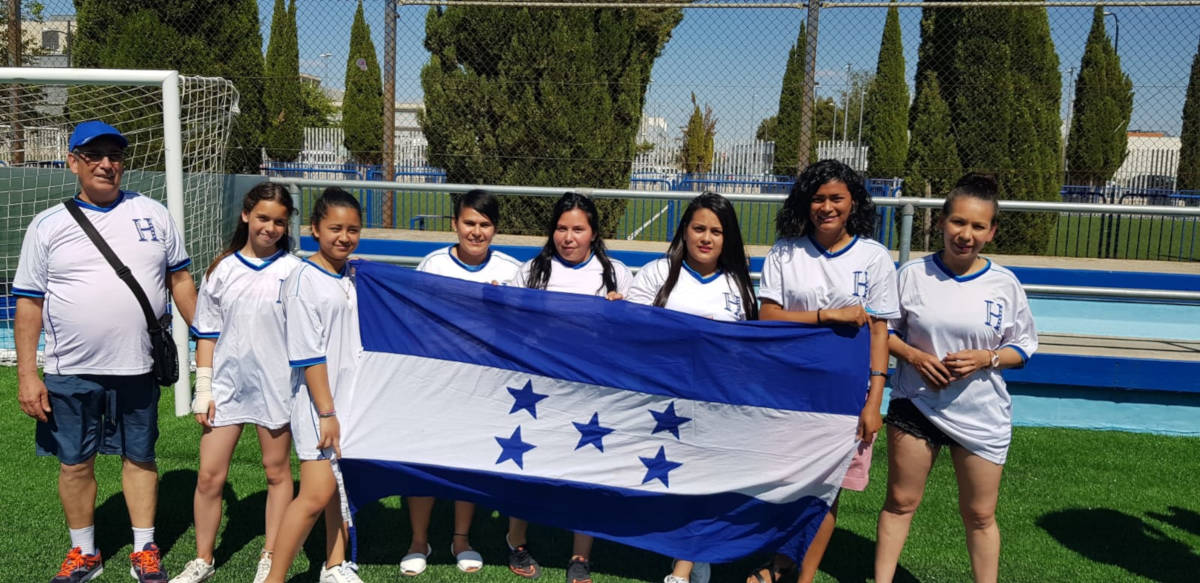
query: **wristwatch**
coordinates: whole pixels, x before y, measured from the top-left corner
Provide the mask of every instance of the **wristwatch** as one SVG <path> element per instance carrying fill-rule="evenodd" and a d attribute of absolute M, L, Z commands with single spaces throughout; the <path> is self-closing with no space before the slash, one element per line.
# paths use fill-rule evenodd
<path fill-rule="evenodd" d="M 991 355 L 990 364 L 991 368 L 998 368 L 1000 363 L 1000 359 L 998 351 L 992 350 Z"/>

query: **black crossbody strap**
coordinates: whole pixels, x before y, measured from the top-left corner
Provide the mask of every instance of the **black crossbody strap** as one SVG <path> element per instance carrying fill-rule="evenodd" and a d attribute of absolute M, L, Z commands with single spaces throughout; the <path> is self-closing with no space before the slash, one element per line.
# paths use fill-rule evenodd
<path fill-rule="evenodd" d="M 159 328 L 158 321 L 144 291 L 127 266 L 119 259 L 111 248 L 104 240 L 73 198 L 63 201 L 66 208 L 82 229 L 88 236 L 116 273 L 119 278 L 130 288 L 137 300 L 144 314 L 149 330 L 153 332 Z"/>

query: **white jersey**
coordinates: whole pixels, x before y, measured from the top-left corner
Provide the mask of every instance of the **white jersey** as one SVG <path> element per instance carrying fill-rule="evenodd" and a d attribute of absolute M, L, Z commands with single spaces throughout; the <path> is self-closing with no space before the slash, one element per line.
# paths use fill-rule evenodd
<path fill-rule="evenodd" d="M 13 295 L 44 299 L 41 319 L 45 336 L 45 372 L 53 374 L 139 375 L 151 371 L 150 343 L 145 316 L 132 291 L 117 275 L 62 203 L 38 213 L 27 229 L 12 287 Z M 163 205 L 138 193 L 122 191 L 112 206 L 98 207 L 75 198 L 84 214 L 118 257 L 130 269 L 146 295 L 157 317 L 167 310 L 167 273 L 186 268 L 190 263 L 181 234 Z"/>
<path fill-rule="evenodd" d="M 284 310 L 281 298 L 281 286 L 288 276 L 302 262 L 299 258 L 281 250 L 268 258 L 250 259 L 237 252 L 222 259 L 203 280 L 199 291 L 192 331 L 197 338 L 216 339 L 213 360 L 212 395 L 215 406 L 214 427 L 249 423 L 273 429 L 289 424 L 292 397 L 291 370 L 287 363 Z"/>
<path fill-rule="evenodd" d="M 721 321 L 740 321 L 746 319 L 743 301 L 736 281 L 733 276 L 719 270 L 708 277 L 703 277 L 683 261 L 677 280 L 664 306 L 668 309 Z M 663 257 L 650 262 L 641 269 L 635 278 L 626 299 L 632 302 L 651 306 L 659 291 L 667 280 L 670 262 L 669 258 Z"/>
<path fill-rule="evenodd" d="M 814 311 L 818 309 L 834 309 L 861 304 L 869 314 L 881 319 L 892 319 L 899 315 L 896 287 L 896 269 L 886 248 L 874 240 L 856 237 L 844 248 L 834 253 L 827 252 L 809 236 L 779 239 L 768 253 L 764 261 L 759 294 L 760 299 L 775 301 L 788 311 Z"/>
<path fill-rule="evenodd" d="M 335 410 L 349 410 L 349 395 L 362 349 L 358 318 L 356 289 L 352 278 L 342 273 L 332 273 L 305 259 L 282 284 L 286 322 L 287 357 L 292 370 L 293 403 L 291 417 L 291 429 L 298 457 L 302 460 L 324 459 L 327 452 L 318 451 L 319 433 L 319 419 L 310 395 L 304 373 L 307 367 L 325 363 Z"/>
<path fill-rule="evenodd" d="M 499 251 L 489 250 L 486 260 L 479 265 L 475 266 L 468 265 L 459 260 L 452 251 L 454 245 L 433 252 L 426 256 L 417 267 L 418 271 L 465 280 L 483 283 L 490 283 L 494 282 L 506 284 L 516 275 L 521 265 L 517 260 L 506 254 Z"/>
<path fill-rule="evenodd" d="M 989 261 L 980 271 L 957 277 L 941 263 L 938 253 L 904 263 L 899 272 L 900 317 L 888 323 L 909 345 L 940 358 L 949 353 L 971 349 L 994 350 L 1011 346 L 1026 360 L 1037 350 L 1038 342 L 1030 307 L 1025 292 L 1012 272 Z M 1011 436 L 1011 400 L 1000 372 L 990 368 L 979 371 L 940 390 L 929 390 L 917 370 L 906 362 L 899 362 L 893 383 L 892 398 L 909 398 L 931 422 L 969 451 L 997 464 L 1005 463 Z"/>
<path fill-rule="evenodd" d="M 555 253 L 550 262 L 550 273 L 546 288 L 547 291 L 553 291 L 605 297 L 608 293 L 603 283 L 603 267 L 600 261 L 596 260 L 594 254 L 584 261 L 573 265 L 566 263 Z M 618 260 L 610 258 L 616 285 L 616 291 L 624 296 L 628 294 L 632 280 L 632 275 L 628 267 Z M 523 263 L 509 284 L 518 287 L 529 287 L 527 283 L 533 259 Z"/>

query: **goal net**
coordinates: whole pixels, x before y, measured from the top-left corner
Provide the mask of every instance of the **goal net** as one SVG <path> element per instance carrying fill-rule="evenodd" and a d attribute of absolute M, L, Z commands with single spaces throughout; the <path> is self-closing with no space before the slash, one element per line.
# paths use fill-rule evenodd
<path fill-rule="evenodd" d="M 197 279 L 220 247 L 225 151 L 239 96 L 230 80 L 181 76 L 169 71 L 136 71 L 12 68 L 0 70 L 0 276 L 0 365 L 16 362 L 12 328 L 15 300 L 10 291 L 23 237 L 35 214 L 77 193 L 77 178 L 66 168 L 67 143 L 73 127 L 80 122 L 98 118 L 118 128 L 130 140 L 121 189 L 139 192 L 167 204 L 177 222 L 182 219 L 186 243 Z"/>

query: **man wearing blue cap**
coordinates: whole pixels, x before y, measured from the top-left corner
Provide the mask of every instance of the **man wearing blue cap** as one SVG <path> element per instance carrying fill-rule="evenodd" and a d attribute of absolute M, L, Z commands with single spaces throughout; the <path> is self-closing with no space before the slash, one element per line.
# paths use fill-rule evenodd
<path fill-rule="evenodd" d="M 123 491 L 133 529 L 132 575 L 140 582 L 167 582 L 154 539 L 154 521 L 157 498 L 155 451 L 159 389 L 151 372 L 150 343 L 145 315 L 130 288 L 120 279 L 63 203 L 40 212 L 28 227 L 11 291 L 17 298 L 14 332 L 17 351 L 20 406 L 25 413 L 36 419 L 37 454 L 56 456 L 60 462 L 58 490 L 70 532 L 71 549 L 51 583 L 76 583 L 93 579 L 103 571 L 103 562 L 94 540 L 94 511 L 97 488 L 93 466 L 96 453 L 121 455 Z M 158 317 L 166 311 L 168 290 L 186 321 L 191 321 L 197 299 L 183 238 L 164 205 L 140 194 L 120 190 L 128 140 L 115 128 L 99 120 L 77 124 L 69 140 L 68 166 L 80 183 L 74 202 L 137 280 Z M 37 344 L 45 329 L 44 378 L 37 372 Z"/>

